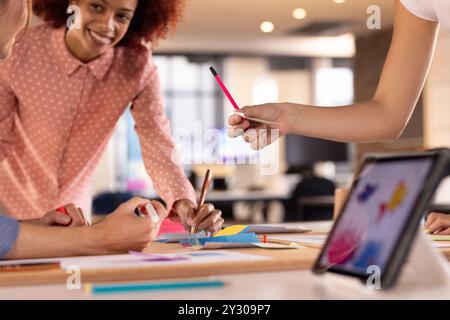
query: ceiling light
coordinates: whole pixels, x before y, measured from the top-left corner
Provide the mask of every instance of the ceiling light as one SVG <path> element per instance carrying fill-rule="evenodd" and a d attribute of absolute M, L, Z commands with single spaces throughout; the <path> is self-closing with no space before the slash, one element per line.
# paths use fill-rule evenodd
<path fill-rule="evenodd" d="M 335 3 L 340 4 L 345 3 L 346 0 L 333 0 Z"/>
<path fill-rule="evenodd" d="M 294 18 L 300 20 L 304 19 L 307 15 L 307 11 L 305 9 L 301 8 L 296 8 L 293 12 L 292 14 Z"/>
<path fill-rule="evenodd" d="M 260 26 L 261 31 L 265 33 L 269 33 L 273 31 L 275 28 L 274 24 L 272 22 L 268 21 L 264 21 Z"/>

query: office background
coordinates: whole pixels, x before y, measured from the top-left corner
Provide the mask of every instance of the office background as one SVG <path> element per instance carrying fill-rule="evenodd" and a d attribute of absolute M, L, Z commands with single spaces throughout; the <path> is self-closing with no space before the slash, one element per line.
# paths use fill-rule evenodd
<path fill-rule="evenodd" d="M 231 142 L 226 136 L 226 119 L 234 111 L 210 75 L 208 68 L 213 64 L 240 105 L 288 101 L 332 107 L 370 99 L 374 93 L 392 36 L 393 1 L 389 0 L 295 0 L 269 0 L 223 1 L 189 0 L 183 21 L 174 35 L 158 44 L 154 51 L 154 58 L 160 74 L 166 111 L 174 133 L 181 132 L 188 138 L 178 142 L 178 148 L 185 160 L 185 172 L 196 186 L 205 166 L 203 154 L 197 152 L 189 153 L 190 141 L 200 138 L 194 128 L 197 123 L 205 129 L 216 128 L 219 136 L 213 149 L 219 163 L 225 161 L 224 150 L 232 150 L 225 156 L 240 159 L 245 156 L 249 161 L 256 155 L 242 142 Z M 421 150 L 450 145 L 450 77 L 446 71 L 449 67 L 450 36 L 441 30 L 435 57 L 424 92 L 405 132 L 397 141 L 368 144 L 343 144 L 296 136 L 286 136 L 279 141 L 279 169 L 275 175 L 261 176 L 257 163 L 214 165 L 216 194 L 212 196 L 228 219 L 247 221 L 321 220 L 331 217 L 333 188 L 349 186 L 354 171 L 364 154 Z M 100 201 L 111 202 L 109 197 L 119 194 L 123 195 L 138 194 L 151 197 L 155 196 L 150 179 L 146 173 L 141 159 L 139 143 L 133 127 L 133 120 L 128 112 L 123 116 L 94 176 L 92 195 L 100 202 L 94 202 L 94 212 L 108 210 Z M 368 8 L 373 5 L 381 9 L 381 30 L 370 30 L 367 26 Z M 436 203 L 450 204 L 450 183 L 447 179 L 437 192 Z M 302 205 L 312 205 L 308 210 L 311 214 L 306 218 Z"/>

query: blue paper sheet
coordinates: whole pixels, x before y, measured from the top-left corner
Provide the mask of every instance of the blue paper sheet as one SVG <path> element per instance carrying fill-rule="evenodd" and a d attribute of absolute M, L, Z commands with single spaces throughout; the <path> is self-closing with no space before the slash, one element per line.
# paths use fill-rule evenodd
<path fill-rule="evenodd" d="M 231 236 L 220 236 L 207 238 L 203 238 L 186 240 L 181 241 L 181 244 L 186 245 L 203 245 L 208 242 L 221 242 L 244 243 L 256 243 L 260 242 L 256 234 L 254 233 L 241 233 Z"/>

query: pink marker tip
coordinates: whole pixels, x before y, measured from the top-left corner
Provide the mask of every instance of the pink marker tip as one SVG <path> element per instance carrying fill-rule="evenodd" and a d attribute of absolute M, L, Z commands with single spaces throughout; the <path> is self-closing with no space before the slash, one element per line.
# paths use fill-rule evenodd
<path fill-rule="evenodd" d="M 222 90 L 225 94 L 233 106 L 235 110 L 240 110 L 237 104 L 226 87 L 222 81 L 220 77 L 217 73 L 213 67 L 210 67 L 210 70 L 212 73 L 217 82 L 220 86 Z"/>

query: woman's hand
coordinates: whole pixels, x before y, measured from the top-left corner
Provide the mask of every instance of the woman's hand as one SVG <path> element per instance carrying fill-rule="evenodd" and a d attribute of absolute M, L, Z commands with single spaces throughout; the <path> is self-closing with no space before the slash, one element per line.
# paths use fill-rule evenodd
<path fill-rule="evenodd" d="M 136 197 L 119 206 L 114 212 L 109 215 L 101 222 L 91 227 L 98 234 L 99 244 L 106 252 L 111 253 L 127 252 L 128 250 L 140 251 L 144 250 L 156 237 L 159 231 L 161 223 L 167 216 L 167 212 L 163 205 L 156 201 L 150 201 L 161 219 L 157 223 L 153 222 L 150 217 L 138 217 L 134 212 L 137 207 L 143 205 L 147 204 L 149 200 Z"/>
<path fill-rule="evenodd" d="M 58 210 L 54 210 L 49 212 L 39 219 L 27 220 L 22 222 L 36 225 L 47 226 L 65 226 L 76 227 L 81 226 L 88 225 L 88 223 L 84 216 L 81 208 L 77 208 L 74 204 L 68 204 L 63 207 L 67 213 L 66 214 Z"/>
<path fill-rule="evenodd" d="M 251 144 L 252 149 L 257 150 L 261 149 L 272 143 L 285 134 L 291 132 L 294 126 L 296 117 L 300 115 L 291 104 L 285 103 L 281 103 L 277 104 L 266 104 L 255 106 L 248 106 L 241 109 L 240 110 L 246 117 L 264 120 L 273 123 L 271 124 L 265 124 L 254 121 L 250 121 L 237 114 L 234 114 L 229 117 L 228 122 L 230 126 L 228 130 L 228 136 L 232 138 L 243 136 L 243 138 L 247 143 Z"/>
<path fill-rule="evenodd" d="M 429 233 L 439 235 L 450 235 L 450 216 L 449 214 L 445 214 L 433 212 L 428 215 L 427 218 L 425 225 L 425 228 Z"/>
<path fill-rule="evenodd" d="M 175 202 L 173 208 L 174 213 L 169 216 L 170 219 L 183 225 L 187 231 L 190 231 L 191 227 L 194 227 L 197 232 L 204 230 L 208 232 L 215 233 L 221 230 L 225 219 L 221 218 L 222 213 L 220 210 L 216 210 L 212 204 L 208 203 L 205 204 L 198 210 L 193 202 L 187 199 L 183 199 Z"/>

